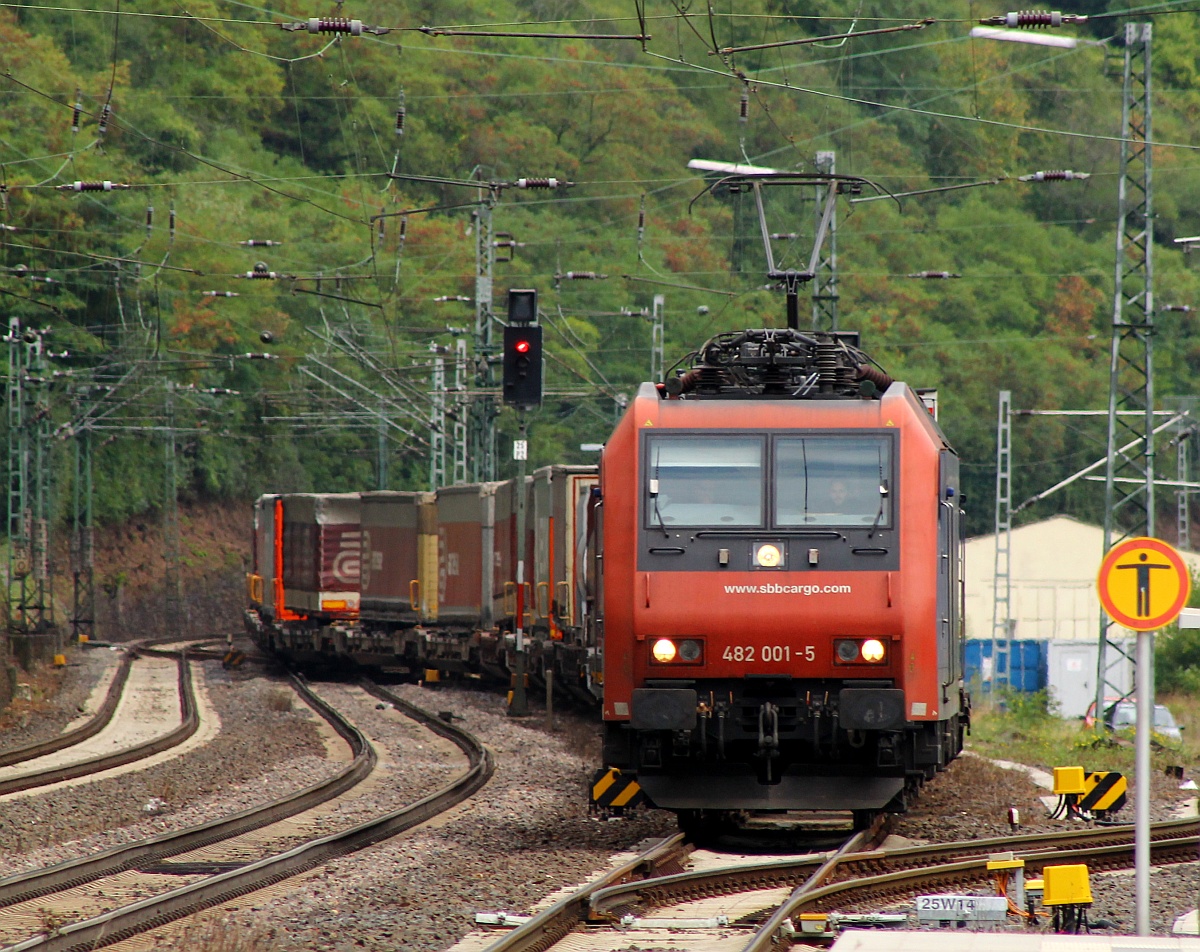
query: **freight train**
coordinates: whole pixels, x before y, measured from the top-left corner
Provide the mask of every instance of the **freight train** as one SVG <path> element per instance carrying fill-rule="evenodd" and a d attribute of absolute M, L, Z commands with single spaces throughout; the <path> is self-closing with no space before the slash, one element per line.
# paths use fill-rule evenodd
<path fill-rule="evenodd" d="M 248 627 L 260 644 L 300 662 L 340 659 L 430 679 L 457 675 L 511 677 L 520 627 L 530 681 L 596 704 L 603 719 L 603 764 L 592 794 L 599 803 L 625 803 L 636 795 L 699 826 L 745 811 L 842 810 L 862 821 L 879 810 L 903 808 L 906 795 L 960 753 L 971 713 L 963 677 L 963 516 L 957 457 L 920 393 L 889 377 L 860 350 L 856 333 L 765 329 L 723 334 L 710 340 L 662 383 L 643 383 L 594 467 L 546 466 L 525 480 L 447 487 L 436 492 L 267 495 L 257 501 Z M 526 492 L 526 539 L 517 539 L 517 492 Z M 517 564 L 523 560 L 528 578 L 517 598 Z"/>

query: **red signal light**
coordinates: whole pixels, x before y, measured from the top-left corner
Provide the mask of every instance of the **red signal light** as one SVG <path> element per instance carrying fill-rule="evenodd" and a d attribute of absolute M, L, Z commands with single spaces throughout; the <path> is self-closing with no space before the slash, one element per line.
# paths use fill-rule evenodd
<path fill-rule="evenodd" d="M 520 354 L 528 354 L 530 350 L 531 346 L 529 341 L 525 339 L 520 339 L 514 345 L 514 350 Z"/>

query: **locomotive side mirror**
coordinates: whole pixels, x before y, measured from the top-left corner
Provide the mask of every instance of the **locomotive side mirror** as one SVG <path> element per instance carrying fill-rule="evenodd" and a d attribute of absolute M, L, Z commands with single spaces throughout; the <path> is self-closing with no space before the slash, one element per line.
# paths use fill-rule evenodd
<path fill-rule="evenodd" d="M 649 494 L 656 497 L 659 493 L 659 481 L 656 477 L 649 480 Z"/>

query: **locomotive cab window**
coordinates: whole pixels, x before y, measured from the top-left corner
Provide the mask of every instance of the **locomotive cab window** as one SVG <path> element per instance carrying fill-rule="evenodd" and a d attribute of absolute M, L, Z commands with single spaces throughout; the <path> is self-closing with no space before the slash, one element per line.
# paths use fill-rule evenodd
<path fill-rule="evenodd" d="M 891 441 L 886 437 L 838 437 L 816 435 L 800 437 L 781 436 L 776 439 L 774 449 L 774 526 L 850 526 L 883 528 L 891 526 Z"/>
<path fill-rule="evenodd" d="M 693 436 L 683 437 L 650 438 L 648 442 L 646 501 L 646 523 L 651 526 L 759 527 L 763 522 L 764 498 L 764 441 L 759 438 Z"/>

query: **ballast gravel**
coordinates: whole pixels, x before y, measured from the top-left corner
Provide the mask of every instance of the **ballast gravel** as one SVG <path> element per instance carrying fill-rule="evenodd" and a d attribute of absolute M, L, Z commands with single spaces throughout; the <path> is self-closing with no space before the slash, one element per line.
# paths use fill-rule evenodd
<path fill-rule="evenodd" d="M 90 783 L 9 798 L 0 807 L 0 877 L 34 866 L 47 865 L 200 823 L 308 785 L 339 768 L 327 760 L 314 713 L 295 697 L 287 682 L 264 678 L 260 672 L 224 671 L 218 662 L 193 662 L 194 680 L 205 678 L 209 699 L 221 720 L 221 732 L 208 744 L 144 770 L 134 770 Z M 281 697 L 288 703 L 288 710 L 278 710 Z"/>
<path fill-rule="evenodd" d="M 617 852 L 675 831 L 675 818 L 664 811 L 639 811 L 620 821 L 599 821 L 587 812 L 585 789 L 599 747 L 591 720 L 564 713 L 547 733 L 540 710 L 528 719 L 506 717 L 503 697 L 481 692 L 398 684 L 393 691 L 428 711 L 451 711 L 456 721 L 488 745 L 496 759 L 496 773 L 482 791 L 449 815 L 410 833 L 335 861 L 302 878 L 247 897 L 190 925 L 183 937 L 165 938 L 157 947 L 203 952 L 297 952 L 301 950 L 443 952 L 472 930 L 477 912 L 525 913 L 557 889 L 585 881 Z M 32 797 L 11 827 L 7 803 L 0 831 L 0 874 L 59 860 L 241 809 L 252 799 L 269 799 L 309 783 L 338 767 L 325 759 L 312 713 L 297 702 L 289 712 L 271 710 L 271 699 L 281 686 L 258 670 L 224 672 L 216 662 L 200 665 L 222 719 L 222 735 L 204 749 L 163 765 L 152 784 L 144 778 L 72 789 L 67 800 Z M 1005 835 L 1008 806 L 1020 806 L 1026 830 L 1060 827 L 1067 822 L 1046 819 L 1040 791 L 1025 775 L 965 756 L 928 784 L 919 804 L 900 821 L 899 834 L 915 840 L 941 841 Z M 316 684 L 316 690 L 368 734 L 381 753 L 380 781 L 353 800 L 354 821 L 398 807 L 442 785 L 464 767 L 462 755 L 397 713 L 343 684 Z M 1176 916 L 1196 906 L 1200 868 L 1192 864 L 1153 871 L 1152 925 L 1156 934 L 1169 934 Z M 1133 876 L 1108 873 L 1092 877 L 1092 919 L 1107 919 L 1122 933 L 1133 932 Z M 1156 789 L 1155 817 L 1170 815 L 1180 794 L 1163 781 Z M 155 792 L 170 792 L 168 813 L 146 820 L 139 811 Z M 81 817 L 94 818 L 96 833 L 78 839 Z"/>

